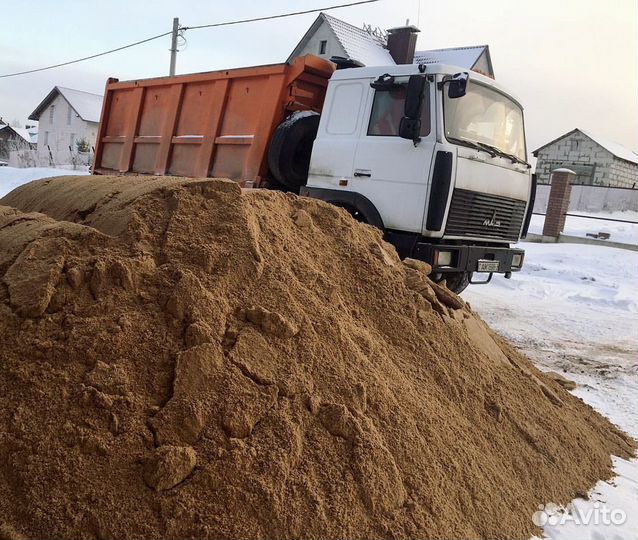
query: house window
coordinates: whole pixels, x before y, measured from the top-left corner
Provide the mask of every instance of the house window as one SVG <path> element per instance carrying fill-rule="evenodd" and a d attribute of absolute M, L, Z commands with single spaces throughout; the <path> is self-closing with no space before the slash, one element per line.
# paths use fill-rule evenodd
<path fill-rule="evenodd" d="M 75 138 L 76 136 L 73 132 L 72 134 L 71 132 L 69 141 L 70 140 L 69 144 L 71 148 L 71 151 L 73 151 L 74 144 L 75 142 Z"/>
<path fill-rule="evenodd" d="M 53 105 L 51 105 L 49 111 L 49 122 L 52 124 L 54 120 L 54 112 L 55 106 Z"/>
<path fill-rule="evenodd" d="M 71 124 L 72 115 L 73 111 L 72 107 L 69 105 L 68 104 L 67 113 L 67 125 L 70 126 Z"/>
<path fill-rule="evenodd" d="M 47 131 L 44 132 L 43 145 L 46 146 L 49 144 L 49 132 Z"/>
<path fill-rule="evenodd" d="M 407 85 L 402 83 L 399 87 L 391 90 L 376 90 L 375 94 L 368 128 L 367 135 L 372 136 L 398 136 L 399 123 L 404 114 L 405 97 Z M 421 136 L 427 136 L 430 132 L 430 109 L 429 86 L 426 84 L 423 97 L 421 116 Z"/>
<path fill-rule="evenodd" d="M 322 54 L 320 55 L 326 54 L 327 40 L 321 40 L 319 44 L 319 54 Z"/>

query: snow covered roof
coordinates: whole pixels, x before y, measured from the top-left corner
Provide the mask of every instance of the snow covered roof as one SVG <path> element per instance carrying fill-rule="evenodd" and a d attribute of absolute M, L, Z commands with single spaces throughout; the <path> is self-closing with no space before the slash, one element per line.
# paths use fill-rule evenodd
<path fill-rule="evenodd" d="M 485 51 L 489 54 L 489 47 L 485 45 L 458 47 L 418 51 L 415 52 L 414 63 L 432 64 L 439 63 L 472 69 Z M 491 60 L 489 62 L 491 69 Z"/>
<path fill-rule="evenodd" d="M 579 131 L 599 144 L 609 151 L 615 156 L 621 159 L 638 164 L 638 154 L 623 146 L 615 142 L 605 138 L 594 135 L 587 131 L 579 130 Z"/>
<path fill-rule="evenodd" d="M 324 18 L 335 34 L 338 40 L 350 58 L 358 60 L 367 66 L 373 66 L 390 65 L 395 63 L 388 50 L 384 47 L 385 43 L 379 38 L 370 34 L 366 31 L 326 14 L 322 13 Z"/>
<path fill-rule="evenodd" d="M 633 163 L 638 164 L 638 153 L 635 152 L 615 142 L 578 128 L 575 128 L 569 132 L 545 144 L 532 152 L 532 154 L 536 157 L 539 151 L 577 132 L 581 133 L 601 146 L 618 158 Z"/>
<path fill-rule="evenodd" d="M 80 117 L 84 121 L 99 123 L 100 118 L 103 96 L 91 93 L 63 87 L 55 86 L 51 91 L 38 106 L 29 117 L 30 120 L 38 120 L 43 111 L 47 108 L 50 103 L 57 95 L 61 95 L 70 105 Z"/>
<path fill-rule="evenodd" d="M 322 12 L 313 23 L 309 29 L 290 55 L 289 60 L 295 57 L 303 48 L 310 38 L 324 22 L 328 25 L 335 37 L 350 59 L 357 60 L 368 66 L 392 65 L 396 63 L 385 46 L 385 41 L 380 37 L 375 36 L 362 29 Z"/>
<path fill-rule="evenodd" d="M 23 128 L 14 127 L 7 124 L 4 124 L 0 125 L 0 130 L 6 129 L 7 128 L 12 130 L 23 139 L 27 142 L 29 143 L 33 142 L 31 138 L 31 136 L 27 129 Z"/>

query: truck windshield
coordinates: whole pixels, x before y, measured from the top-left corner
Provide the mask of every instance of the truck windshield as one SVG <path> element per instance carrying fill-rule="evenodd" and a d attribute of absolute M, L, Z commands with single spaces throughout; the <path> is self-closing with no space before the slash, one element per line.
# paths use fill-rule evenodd
<path fill-rule="evenodd" d="M 466 96 L 454 99 L 450 99 L 444 91 L 444 106 L 445 134 L 446 138 L 488 145 L 514 157 L 525 162 L 526 156 L 523 117 L 521 108 L 511 100 L 499 92 L 477 83 L 470 83 L 467 87 Z"/>

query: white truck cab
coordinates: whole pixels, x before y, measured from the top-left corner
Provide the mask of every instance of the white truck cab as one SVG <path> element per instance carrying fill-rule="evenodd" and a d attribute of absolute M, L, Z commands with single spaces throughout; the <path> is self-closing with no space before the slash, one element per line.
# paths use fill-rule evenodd
<path fill-rule="evenodd" d="M 447 279 L 448 287 L 458 292 L 465 288 L 475 272 L 485 272 L 489 282 L 493 273 L 503 273 L 507 277 L 522 267 L 524 251 L 509 247 L 527 233 L 535 189 L 526 156 L 523 114 L 521 105 L 492 79 L 456 67 L 438 64 L 338 69 L 330 79 L 311 157 L 307 183 L 300 194 L 322 199 L 346 208 L 358 219 L 380 227 L 401 256 L 423 260 L 432 265 L 434 280 Z"/>

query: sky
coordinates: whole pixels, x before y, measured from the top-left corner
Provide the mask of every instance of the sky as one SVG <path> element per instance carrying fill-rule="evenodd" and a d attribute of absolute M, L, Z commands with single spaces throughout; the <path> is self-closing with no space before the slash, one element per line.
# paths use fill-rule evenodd
<path fill-rule="evenodd" d="M 385 29 L 404 24 L 407 18 L 421 29 L 416 49 L 489 44 L 496 80 L 508 89 L 524 106 L 528 147 L 530 151 L 578 126 L 638 151 L 638 3 L 634 0 L 485 0 L 479 3 L 474 0 L 382 0 L 376 3 L 333 10 L 329 13 L 359 27 L 365 23 Z M 40 67 L 100 52 L 170 30 L 173 17 L 178 16 L 183 27 L 331 6 L 349 0 L 193 1 L 156 1 L 119 0 L 97 3 L 80 0 L 41 0 L 33 2 L 3 2 L 3 29 L 0 33 L 0 75 Z M 168 75 L 170 36 L 160 39 L 101 58 L 35 74 L 0 79 L 0 114 L 7 122 L 16 119 L 23 125 L 32 111 L 55 85 L 102 94 L 107 77 L 116 77 L 121 80 Z M 177 74 L 253 65 L 283 62 L 318 15 L 310 14 L 288 18 L 233 26 L 188 31 L 177 60 Z"/>

